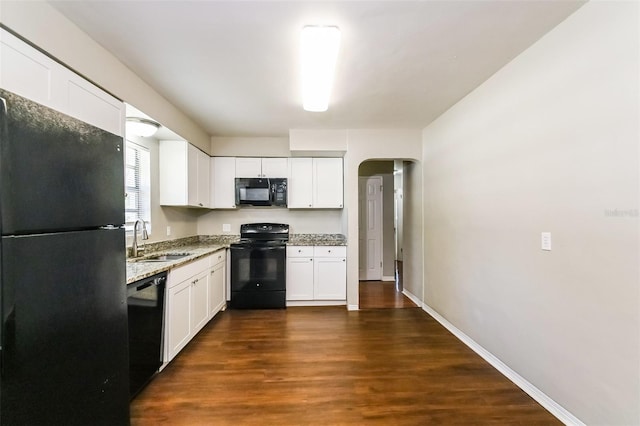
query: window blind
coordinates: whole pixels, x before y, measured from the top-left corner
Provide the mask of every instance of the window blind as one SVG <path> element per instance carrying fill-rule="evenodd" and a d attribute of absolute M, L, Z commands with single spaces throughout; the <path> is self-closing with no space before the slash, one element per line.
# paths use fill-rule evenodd
<path fill-rule="evenodd" d="M 143 219 L 147 224 L 147 229 L 149 232 L 151 228 L 150 215 L 150 154 L 148 149 L 131 141 L 127 141 L 126 145 L 125 166 L 125 226 L 128 232 L 132 232 L 134 223 L 138 219 Z"/>

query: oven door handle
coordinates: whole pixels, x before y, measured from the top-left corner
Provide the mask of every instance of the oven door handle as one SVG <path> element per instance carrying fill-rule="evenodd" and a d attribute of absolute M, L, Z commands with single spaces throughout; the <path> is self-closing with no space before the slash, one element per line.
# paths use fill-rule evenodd
<path fill-rule="evenodd" d="M 286 246 L 251 246 L 233 247 L 232 245 L 231 250 L 233 251 L 237 250 L 250 251 L 282 251 L 286 250 Z"/>

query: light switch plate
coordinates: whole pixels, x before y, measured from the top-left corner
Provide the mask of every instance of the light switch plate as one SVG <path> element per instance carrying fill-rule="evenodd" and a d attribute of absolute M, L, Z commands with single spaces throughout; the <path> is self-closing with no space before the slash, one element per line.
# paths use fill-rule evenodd
<path fill-rule="evenodd" d="M 166 228 L 166 235 L 169 236 L 171 235 L 171 228 L 172 227 L 168 226 Z"/>
<path fill-rule="evenodd" d="M 542 232 L 541 235 L 541 249 L 547 251 L 551 251 L 551 233 L 549 232 Z"/>
<path fill-rule="evenodd" d="M 223 232 L 231 232 L 231 225 L 229 224 L 223 224 L 222 227 Z"/>

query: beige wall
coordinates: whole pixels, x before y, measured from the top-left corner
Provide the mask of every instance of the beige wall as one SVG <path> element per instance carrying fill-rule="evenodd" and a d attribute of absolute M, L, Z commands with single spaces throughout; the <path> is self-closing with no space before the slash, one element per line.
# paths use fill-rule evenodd
<path fill-rule="evenodd" d="M 233 156 L 256 157 L 290 157 L 289 140 L 287 137 L 212 137 L 210 150 L 211 156 Z"/>
<path fill-rule="evenodd" d="M 24 38 L 36 45 L 86 78 L 147 114 L 204 151 L 210 152 L 210 137 L 201 127 L 174 106 L 101 46 L 97 43 L 49 4 L 42 1 L 18 1 L 2 0 L 0 7 L 0 22 Z"/>
<path fill-rule="evenodd" d="M 639 182 L 639 11 L 637 2 L 589 2 L 423 131 L 425 286 L 425 302 L 455 326 L 583 422 L 595 425 L 640 425 Z M 540 235 L 544 230 L 552 233 L 552 251 L 541 251 Z"/>
<path fill-rule="evenodd" d="M 345 194 L 345 207 L 343 211 L 343 220 L 348 230 L 347 243 L 347 302 L 349 309 L 358 309 L 358 255 L 359 251 L 358 242 L 358 171 L 361 163 L 368 160 L 408 159 L 417 161 L 422 158 L 421 131 L 417 129 L 396 129 L 392 130 L 378 129 L 361 129 L 359 130 L 348 130 L 348 144 L 347 153 L 344 158 Z M 422 221 L 420 220 L 415 230 L 409 235 L 405 235 L 405 242 L 410 239 L 417 241 L 411 246 L 412 250 L 404 250 L 405 264 L 409 262 L 416 265 L 422 265 L 422 252 L 421 229 Z M 422 201 L 411 207 L 416 209 L 416 214 L 421 217 Z M 415 284 L 421 286 L 422 276 L 411 278 L 420 281 Z M 421 168 L 418 162 L 417 167 Z"/>

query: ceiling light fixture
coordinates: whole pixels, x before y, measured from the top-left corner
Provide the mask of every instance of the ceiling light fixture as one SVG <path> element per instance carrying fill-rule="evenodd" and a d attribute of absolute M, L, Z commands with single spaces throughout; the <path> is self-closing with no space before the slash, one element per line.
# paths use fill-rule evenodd
<path fill-rule="evenodd" d="M 138 117 L 126 117 L 126 133 L 136 136 L 143 137 L 149 137 L 156 133 L 160 126 L 160 124 L 152 120 Z"/>
<path fill-rule="evenodd" d="M 340 29 L 335 26 L 306 26 L 302 28 L 301 39 L 301 60 L 303 107 L 306 111 L 322 112 L 328 110 L 328 105 L 340 41 Z"/>

